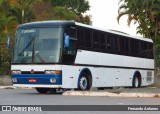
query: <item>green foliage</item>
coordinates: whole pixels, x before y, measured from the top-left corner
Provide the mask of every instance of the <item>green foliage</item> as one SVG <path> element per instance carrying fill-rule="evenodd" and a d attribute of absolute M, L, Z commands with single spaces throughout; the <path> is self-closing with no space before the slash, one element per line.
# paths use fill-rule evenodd
<path fill-rule="evenodd" d="M 91 17 L 89 15 L 83 16 L 83 12 L 84 13 L 90 8 L 89 3 L 87 0 L 52 0 L 51 2 L 55 7 L 55 11 L 56 15 L 54 16 L 58 19 L 62 19 L 71 20 L 69 19 L 73 20 L 73 19 L 79 22 L 86 23 L 84 24 L 89 24 Z M 57 11 L 59 13 L 56 13 Z"/>
<path fill-rule="evenodd" d="M 117 19 L 119 23 L 119 19 L 124 15 L 128 15 L 128 25 L 130 25 L 131 21 L 134 20 L 136 24 L 137 23 L 140 25 L 137 28 L 137 33 L 139 33 L 143 35 L 144 37 L 151 38 L 154 42 L 155 43 L 160 43 L 159 41 L 160 33 L 159 34 L 160 26 L 160 9 L 159 4 L 160 6 L 160 0 L 120 0 L 120 6 L 118 11 L 118 15 Z"/>
<path fill-rule="evenodd" d="M 74 20 L 72 19 L 78 20 L 78 17 L 74 12 L 67 9 L 64 7 L 58 6 L 54 8 L 54 13 L 55 19 L 62 20 Z"/>
<path fill-rule="evenodd" d="M 80 14 L 85 13 L 88 9 L 89 11 L 90 5 L 89 7 L 89 2 L 86 0 L 52 0 L 52 4 L 55 6 L 60 6 L 68 9 L 76 13 L 76 14 Z"/>
<path fill-rule="evenodd" d="M 31 20 L 33 17 L 31 9 L 31 7 L 33 3 L 37 3 L 38 0 L 15 0 L 15 2 L 11 4 L 10 5 L 10 13 L 17 18 L 18 23 L 20 24 L 31 21 Z"/>
<path fill-rule="evenodd" d="M 31 5 L 31 9 L 33 17 L 33 19 L 31 20 L 38 21 L 46 20 L 50 20 L 54 19 L 54 11 L 53 10 L 54 8 L 51 3 L 52 2 L 46 1 L 43 0 L 43 1 L 36 2 Z"/>
<path fill-rule="evenodd" d="M 3 74 L 7 72 L 8 75 L 10 72 L 10 68 L 11 54 L 8 48 L 6 48 L 6 43 L 0 43 L 0 74 Z"/>

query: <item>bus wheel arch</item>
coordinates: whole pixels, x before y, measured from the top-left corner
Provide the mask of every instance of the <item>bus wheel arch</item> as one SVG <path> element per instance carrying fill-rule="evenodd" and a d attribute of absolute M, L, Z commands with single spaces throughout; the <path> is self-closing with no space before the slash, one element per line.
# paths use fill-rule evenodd
<path fill-rule="evenodd" d="M 92 86 L 92 76 L 91 71 L 87 68 L 83 68 L 85 69 L 82 69 L 79 75 L 78 80 L 78 90 L 83 90 L 83 91 L 86 90 L 90 90 L 90 89 Z M 85 88 L 81 87 L 82 85 L 81 86 L 83 80 L 84 83 L 88 85 L 85 85 L 88 87 Z M 87 83 L 85 83 L 86 82 L 87 80 Z M 83 88 L 84 89 L 82 89 L 82 88 Z"/>
<path fill-rule="evenodd" d="M 142 80 L 141 73 L 138 71 L 136 71 L 133 76 L 132 85 L 133 88 L 140 88 L 141 86 Z"/>

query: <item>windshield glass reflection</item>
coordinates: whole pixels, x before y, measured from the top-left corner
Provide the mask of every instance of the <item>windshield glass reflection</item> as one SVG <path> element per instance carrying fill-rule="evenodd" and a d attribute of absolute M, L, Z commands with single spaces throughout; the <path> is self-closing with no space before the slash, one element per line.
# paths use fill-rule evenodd
<path fill-rule="evenodd" d="M 15 41 L 15 44 L 13 58 L 12 63 L 48 63 L 59 62 L 60 48 L 61 48 L 60 44 L 61 44 L 60 42 L 62 30 L 61 28 L 38 28 L 34 29 L 21 29 L 17 30 Z"/>

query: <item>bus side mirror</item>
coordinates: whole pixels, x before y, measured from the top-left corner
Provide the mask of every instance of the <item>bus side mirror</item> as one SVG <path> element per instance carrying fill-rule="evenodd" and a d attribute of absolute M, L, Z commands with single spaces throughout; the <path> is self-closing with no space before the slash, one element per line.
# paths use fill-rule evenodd
<path fill-rule="evenodd" d="M 70 39 L 69 41 L 70 37 L 70 36 L 65 33 L 64 36 L 64 48 L 68 48 L 69 47 Z"/>

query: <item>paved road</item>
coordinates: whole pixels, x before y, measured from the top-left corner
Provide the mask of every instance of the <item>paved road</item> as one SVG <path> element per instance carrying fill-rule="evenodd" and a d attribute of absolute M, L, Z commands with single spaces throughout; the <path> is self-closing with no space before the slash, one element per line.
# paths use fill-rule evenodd
<path fill-rule="evenodd" d="M 62 96 L 62 94 L 40 94 L 35 91 L 36 90 L 30 89 L 1 89 L 0 92 L 0 105 L 160 105 L 160 98 L 125 98 L 107 97 L 100 97 L 74 96 Z M 114 114 L 118 112 L 92 112 L 88 111 L 90 112 L 84 112 L 83 113 L 98 114 L 96 113 L 103 114 L 107 114 L 105 113 Z M 120 113 L 127 114 L 135 114 L 135 112 L 129 112 L 125 111 L 127 112 L 122 112 Z M 80 114 L 83 112 L 66 112 L 64 113 L 68 113 L 76 114 L 74 113 Z M 150 114 L 151 112 L 139 112 L 139 114 Z M 54 113 L 61 114 L 61 113 L 63 114 L 64 112 L 56 112 Z M 157 114 L 160 112 L 153 112 L 151 113 L 153 114 Z M 49 112 L 42 112 L 45 113 L 51 113 Z M 18 114 L 16 111 L 15 114 Z M 2 113 L 1 111 L 0 113 Z"/>

